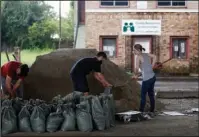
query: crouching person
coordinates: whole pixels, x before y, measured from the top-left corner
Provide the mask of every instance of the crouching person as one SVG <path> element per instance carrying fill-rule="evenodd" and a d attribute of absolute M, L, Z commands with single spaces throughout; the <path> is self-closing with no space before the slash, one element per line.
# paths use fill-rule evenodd
<path fill-rule="evenodd" d="M 23 90 L 22 83 L 24 79 L 28 74 L 29 70 L 29 68 L 27 64 L 23 64 L 19 62 L 15 61 L 11 61 L 5 64 L 1 67 L 1 80 L 3 92 L 3 96 L 9 96 L 11 98 L 20 97 L 18 98 L 23 98 Z"/>

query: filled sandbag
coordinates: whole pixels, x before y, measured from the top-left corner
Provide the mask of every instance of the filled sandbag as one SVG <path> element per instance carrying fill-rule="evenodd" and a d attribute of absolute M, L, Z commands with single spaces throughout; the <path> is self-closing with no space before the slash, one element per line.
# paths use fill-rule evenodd
<path fill-rule="evenodd" d="M 31 123 L 32 130 L 35 132 L 41 133 L 45 132 L 45 125 L 46 119 L 45 114 L 43 110 L 40 106 L 34 106 L 30 119 Z"/>
<path fill-rule="evenodd" d="M 64 122 L 62 123 L 61 130 L 64 131 L 75 131 L 76 129 L 76 117 L 74 109 L 70 106 L 72 106 L 72 103 L 64 105 L 64 110 L 63 114 L 64 118 Z"/>
<path fill-rule="evenodd" d="M 113 97 L 113 94 L 110 94 L 108 95 L 109 99 L 110 109 L 111 117 L 110 122 L 110 126 L 113 127 L 115 126 L 115 112 L 116 112 L 115 108 L 116 110 L 115 105 L 115 101 Z"/>
<path fill-rule="evenodd" d="M 73 92 L 69 94 L 62 98 L 62 99 L 64 102 L 65 103 L 71 103 L 72 102 L 74 106 L 75 103 L 75 105 L 80 103 L 80 97 L 84 96 L 83 95 L 83 93 L 82 92 L 74 91 Z"/>
<path fill-rule="evenodd" d="M 30 118 L 30 113 L 28 109 L 28 106 L 24 106 L 21 110 L 18 115 L 19 129 L 20 132 L 31 132 L 32 131 L 31 127 Z"/>
<path fill-rule="evenodd" d="M 77 125 L 79 130 L 85 132 L 89 132 L 93 130 L 93 126 L 92 119 L 91 115 L 89 111 L 90 111 L 89 103 L 88 100 L 87 101 L 83 101 L 76 105 L 76 113 Z"/>
<path fill-rule="evenodd" d="M 12 100 L 6 99 L 4 100 L 3 100 L 1 108 L 2 107 L 11 107 L 12 105 Z"/>
<path fill-rule="evenodd" d="M 49 132 L 56 132 L 61 125 L 64 119 L 63 115 L 62 114 L 62 109 L 61 105 L 58 105 L 57 107 L 57 111 L 55 112 L 50 113 L 50 114 L 47 119 L 46 126 L 46 130 Z"/>
<path fill-rule="evenodd" d="M 11 105 L 9 106 L 5 106 L 2 108 L 1 117 L 2 130 L 1 130 L 3 135 L 16 132 L 17 130 L 17 117 L 15 111 Z"/>
<path fill-rule="evenodd" d="M 36 99 L 34 102 L 36 106 L 37 105 L 38 106 L 46 102 L 40 99 Z"/>
<path fill-rule="evenodd" d="M 61 95 L 59 95 L 55 96 L 52 100 L 52 103 L 61 104 L 65 103 L 64 102 L 62 99 Z"/>
<path fill-rule="evenodd" d="M 29 99 L 28 104 L 33 105 L 35 105 L 35 100 L 33 99 Z"/>
<path fill-rule="evenodd" d="M 105 129 L 106 129 L 110 128 L 111 124 L 110 123 L 111 115 L 110 108 L 110 104 L 109 97 L 107 95 L 103 94 L 101 94 L 99 98 L 100 98 L 100 101 L 104 112 L 105 122 Z"/>
<path fill-rule="evenodd" d="M 50 115 L 51 110 L 51 106 L 46 104 L 47 103 L 44 103 L 39 106 L 43 109 L 43 110 L 46 118 L 47 116 L 48 118 L 49 113 Z"/>
<path fill-rule="evenodd" d="M 103 109 L 99 99 L 97 96 L 93 96 L 95 97 L 92 97 L 91 102 L 91 107 L 92 115 L 95 127 L 97 130 L 103 130 L 105 129 L 105 125 L 106 123 Z"/>
<path fill-rule="evenodd" d="M 24 105 L 24 103 L 22 99 L 17 97 L 18 98 L 13 99 L 12 101 L 13 103 L 12 104 L 14 109 L 16 113 L 17 116 L 21 110 L 23 105 Z"/>
<path fill-rule="evenodd" d="M 53 112 L 52 114 L 51 112 L 47 119 L 46 128 L 47 131 L 50 132 L 56 132 L 60 126 L 63 121 L 64 118 L 63 117 L 61 113 Z"/>

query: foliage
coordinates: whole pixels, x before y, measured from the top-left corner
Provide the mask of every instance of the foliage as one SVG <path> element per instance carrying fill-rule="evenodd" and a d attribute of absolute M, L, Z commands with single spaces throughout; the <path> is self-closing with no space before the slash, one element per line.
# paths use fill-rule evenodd
<path fill-rule="evenodd" d="M 199 74 L 199 57 L 195 56 L 191 58 L 190 59 L 190 72 L 193 73 Z"/>
<path fill-rule="evenodd" d="M 53 48 L 55 43 L 51 36 L 59 32 L 59 26 L 58 28 L 59 23 L 55 13 L 53 12 L 52 11 L 52 7 L 48 5 L 43 1 L 3 1 L 2 5 L 1 6 L 2 16 L 1 20 L 2 28 L 2 40 L 3 48 L 7 47 L 11 48 L 15 46 L 20 46 L 20 47 L 25 49 L 36 48 L 47 48 L 45 47 Z M 62 30 L 63 40 L 73 40 L 73 19 L 72 10 L 67 18 L 62 19 Z"/>
<path fill-rule="evenodd" d="M 32 65 L 36 59 L 36 57 L 42 55 L 47 54 L 53 51 L 51 50 L 53 49 L 47 49 L 47 48 L 40 50 L 42 49 L 35 48 L 37 49 L 23 50 L 21 52 L 21 59 L 22 63 L 25 63 L 29 65 Z M 5 52 L 2 52 L 1 55 L 1 65 L 2 65 L 7 62 L 7 60 Z M 10 53 L 9 56 L 10 60 L 14 60 L 13 55 L 12 57 L 12 53 Z"/>
<path fill-rule="evenodd" d="M 172 66 L 174 67 L 169 66 L 163 67 L 159 72 L 158 71 L 159 75 L 168 76 L 182 76 L 189 75 L 189 66 L 183 65 L 181 66 L 176 67 Z"/>
<path fill-rule="evenodd" d="M 56 30 L 56 25 L 53 21 L 49 20 L 44 20 L 40 22 L 37 22 L 33 23 L 33 25 L 28 28 L 28 39 L 30 43 L 29 43 L 32 48 L 51 48 L 49 47 L 47 46 L 50 45 L 51 45 L 52 48 L 54 46 L 50 44 L 52 44 L 53 43 L 51 38 L 51 34 L 53 34 Z"/>

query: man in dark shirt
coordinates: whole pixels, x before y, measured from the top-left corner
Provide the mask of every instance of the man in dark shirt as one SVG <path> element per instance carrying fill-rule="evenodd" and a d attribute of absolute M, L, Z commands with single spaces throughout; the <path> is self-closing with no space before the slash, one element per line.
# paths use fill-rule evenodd
<path fill-rule="evenodd" d="M 21 84 L 24 79 L 28 74 L 29 70 L 29 68 L 27 64 L 23 64 L 19 62 L 15 61 L 11 61 L 5 64 L 1 67 L 1 80 L 3 92 L 4 95 L 8 95 L 13 98 L 15 97 L 15 95 L 16 93 L 16 96 L 22 98 L 23 96 L 23 92 L 21 88 Z"/>
<path fill-rule="evenodd" d="M 103 60 L 108 58 L 105 52 L 98 52 L 97 56 L 95 57 L 93 57 L 83 58 L 76 62 L 73 66 L 70 73 L 73 84 L 74 90 L 75 91 L 83 92 L 85 94 L 83 95 L 88 95 L 89 90 L 88 83 L 86 77 L 90 72 L 94 72 L 94 76 L 97 80 L 101 82 L 104 87 L 111 87 L 112 85 L 108 82 L 106 80 L 101 72 L 101 65 Z"/>

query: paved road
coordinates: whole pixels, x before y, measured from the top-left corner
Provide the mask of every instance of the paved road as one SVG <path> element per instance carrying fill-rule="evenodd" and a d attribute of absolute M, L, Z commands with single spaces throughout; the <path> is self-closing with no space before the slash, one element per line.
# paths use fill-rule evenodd
<path fill-rule="evenodd" d="M 156 81 L 155 85 L 155 89 L 159 91 L 174 91 L 178 90 L 187 91 L 191 91 L 195 90 L 193 91 L 198 91 L 198 83 L 197 81 L 193 82 L 178 81 L 174 82 L 164 81 Z M 137 81 L 141 84 L 142 83 L 141 81 Z"/>
<path fill-rule="evenodd" d="M 65 132 L 45 133 L 40 134 L 36 133 L 16 133 L 8 135 L 7 136 L 7 137 L 11 136 L 20 137 L 26 136 L 31 137 L 35 136 L 34 137 L 38 136 L 45 137 L 49 136 L 49 137 L 70 136 L 137 136 L 187 136 L 198 136 L 198 122 L 197 120 L 198 116 L 193 116 L 157 116 L 155 119 L 147 121 L 131 123 L 132 124 L 117 124 L 117 126 L 108 130 L 100 132 L 99 131 L 91 132 L 92 133 L 84 132 Z"/>

